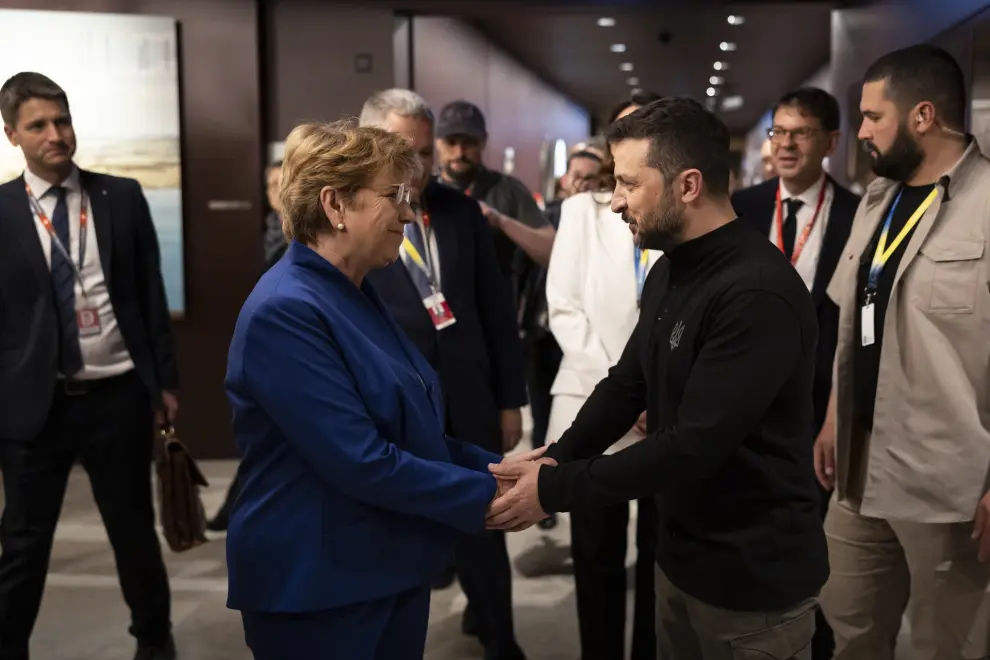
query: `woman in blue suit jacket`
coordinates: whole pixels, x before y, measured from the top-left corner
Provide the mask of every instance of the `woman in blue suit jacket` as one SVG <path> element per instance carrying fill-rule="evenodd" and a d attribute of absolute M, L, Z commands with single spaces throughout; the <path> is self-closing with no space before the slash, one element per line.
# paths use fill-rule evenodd
<path fill-rule="evenodd" d="M 295 659 L 398 660 L 422 658 L 429 615 L 429 581 L 449 566 L 456 534 L 483 532 L 487 510 L 498 489 L 488 467 L 502 457 L 444 436 L 443 407 L 435 373 L 394 323 L 364 275 L 397 259 L 405 225 L 415 217 L 409 204 L 409 182 L 418 179 L 418 157 L 402 138 L 381 130 L 341 124 L 298 126 L 287 139 L 281 192 L 284 227 L 293 241 L 284 258 L 263 276 L 240 312 L 230 349 L 226 385 L 233 410 L 234 433 L 242 456 L 239 475 L 243 485 L 227 533 L 229 607 L 242 611 L 246 640 L 257 660 Z"/>

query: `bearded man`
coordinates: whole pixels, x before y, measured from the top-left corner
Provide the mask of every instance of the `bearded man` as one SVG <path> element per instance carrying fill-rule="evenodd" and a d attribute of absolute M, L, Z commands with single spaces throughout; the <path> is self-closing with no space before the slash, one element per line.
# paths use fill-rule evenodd
<path fill-rule="evenodd" d="M 826 546 L 812 464 L 812 392 L 817 336 L 816 312 L 807 286 L 780 250 L 746 223 L 737 221 L 729 196 L 729 132 L 721 121 L 693 99 L 667 98 L 649 104 L 608 126 L 607 136 L 615 166 L 616 185 L 611 205 L 628 222 L 639 248 L 664 251 L 645 282 L 639 321 L 619 361 L 593 391 L 570 428 L 539 462 L 490 469 L 515 485 L 492 504 L 489 525 L 510 530 L 525 528 L 553 512 L 578 510 L 594 502 L 622 502 L 655 495 L 660 519 L 655 580 L 658 657 L 686 660 L 732 660 L 741 656 L 810 659 L 818 592 L 827 576 Z M 645 439 L 609 456 L 601 454 L 632 427 L 642 410 L 647 410 Z"/>

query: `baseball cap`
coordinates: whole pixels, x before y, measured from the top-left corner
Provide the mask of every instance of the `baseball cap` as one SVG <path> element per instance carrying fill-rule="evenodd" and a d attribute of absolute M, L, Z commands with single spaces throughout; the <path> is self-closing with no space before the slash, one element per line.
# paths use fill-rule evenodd
<path fill-rule="evenodd" d="M 478 107 L 468 101 L 460 100 L 444 106 L 439 115 L 436 126 L 436 137 L 441 138 L 446 138 L 456 135 L 465 135 L 480 140 L 487 139 L 486 121 L 483 113 Z"/>

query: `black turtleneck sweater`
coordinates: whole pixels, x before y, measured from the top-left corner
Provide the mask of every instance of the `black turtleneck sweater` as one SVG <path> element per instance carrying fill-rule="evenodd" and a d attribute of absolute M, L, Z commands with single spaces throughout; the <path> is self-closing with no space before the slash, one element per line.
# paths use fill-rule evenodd
<path fill-rule="evenodd" d="M 577 510 L 591 501 L 621 501 L 656 496 L 661 518 L 656 561 L 670 581 L 685 592 L 709 604 L 737 611 L 765 611 L 786 608 L 816 595 L 828 576 L 827 554 L 813 473 L 812 392 L 817 336 L 816 314 L 809 292 L 787 259 L 763 236 L 737 220 L 678 247 L 656 263 L 646 282 L 640 319 L 617 365 L 596 387 L 569 430 L 546 453 L 561 465 L 539 470 L 539 496 L 546 512 Z M 603 451 L 628 431 L 645 408 L 649 433 L 645 439 L 614 455 L 602 456 Z"/>

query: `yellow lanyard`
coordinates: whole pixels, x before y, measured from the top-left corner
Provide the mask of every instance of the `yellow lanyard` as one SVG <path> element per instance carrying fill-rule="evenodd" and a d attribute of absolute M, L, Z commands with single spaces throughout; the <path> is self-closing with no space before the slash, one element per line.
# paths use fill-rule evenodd
<path fill-rule="evenodd" d="M 903 189 L 898 194 L 888 213 L 872 260 L 868 282 L 868 288 L 875 291 L 877 286 L 880 274 L 887 262 L 938 196 L 938 190 L 937 185 L 913 213 L 905 225 L 888 247 L 887 242 L 889 231 L 896 208 L 899 203 Z"/>

